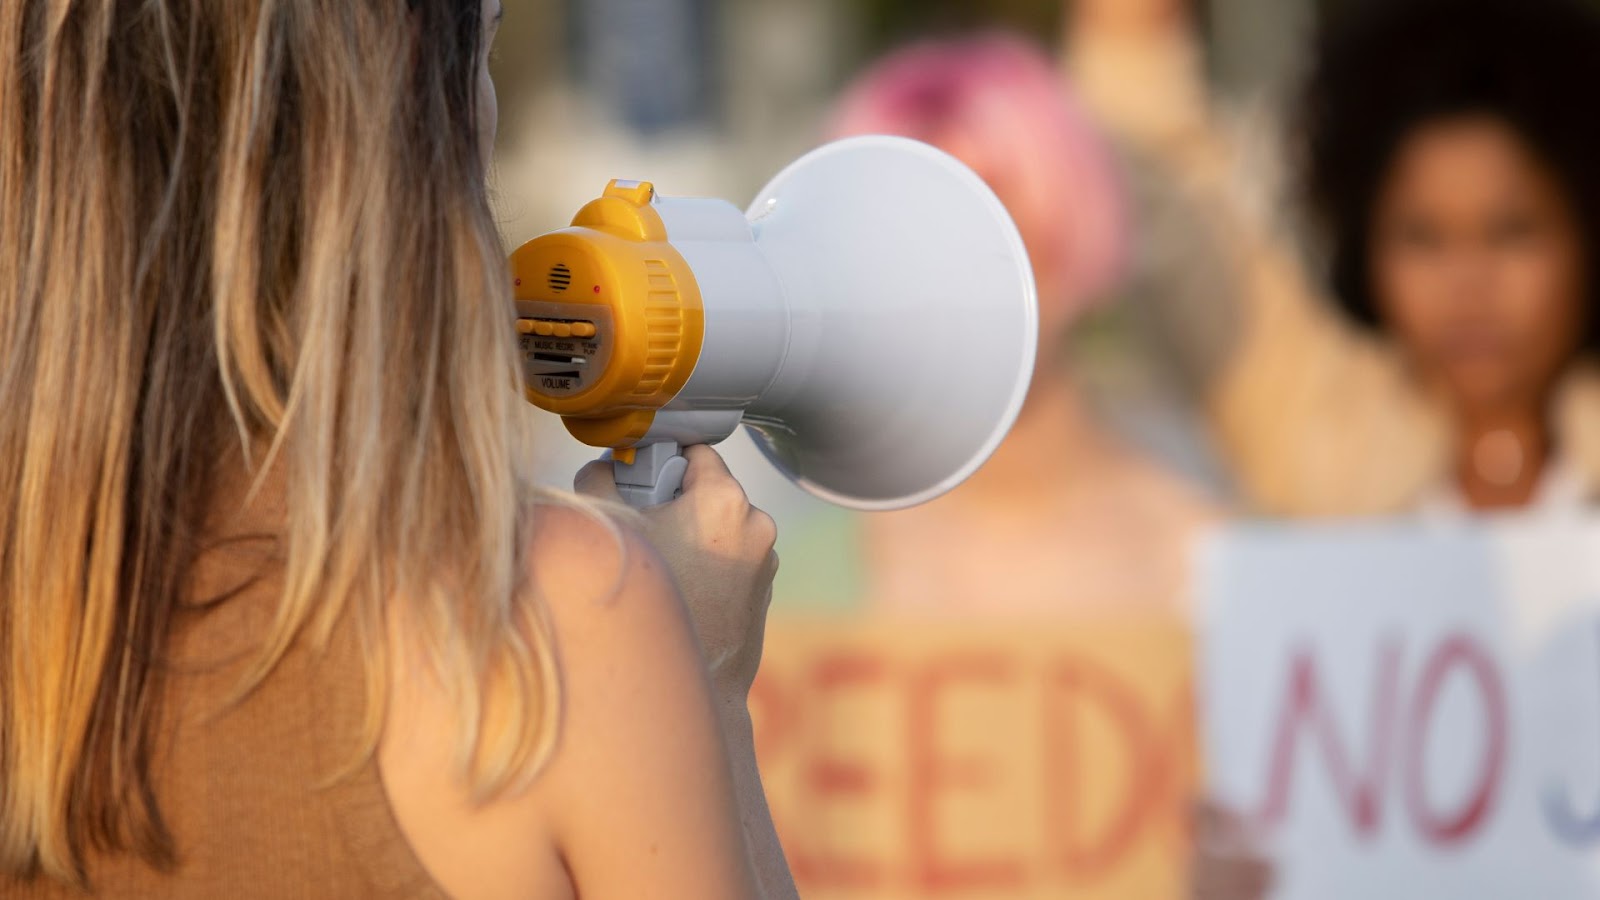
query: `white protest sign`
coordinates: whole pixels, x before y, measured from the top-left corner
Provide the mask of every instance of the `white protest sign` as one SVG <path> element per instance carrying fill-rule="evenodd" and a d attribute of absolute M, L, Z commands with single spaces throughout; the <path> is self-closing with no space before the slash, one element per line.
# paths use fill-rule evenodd
<path fill-rule="evenodd" d="M 1207 547 L 1202 563 L 1199 685 L 1207 785 L 1212 797 L 1246 816 L 1276 864 L 1278 898 L 1572 898 L 1600 896 L 1600 523 L 1512 523 L 1488 525 L 1408 524 L 1238 528 L 1219 536 Z"/>

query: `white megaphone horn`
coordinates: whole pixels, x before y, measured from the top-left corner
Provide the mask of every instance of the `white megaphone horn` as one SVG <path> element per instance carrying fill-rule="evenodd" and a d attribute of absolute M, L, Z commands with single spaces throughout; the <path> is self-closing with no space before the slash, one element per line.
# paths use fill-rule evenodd
<path fill-rule="evenodd" d="M 683 446 L 722 441 L 744 424 L 771 462 L 810 493 L 850 508 L 897 509 L 932 499 L 962 482 L 988 458 L 1010 429 L 1027 393 L 1037 348 L 1037 296 L 1025 246 L 1005 208 L 976 174 L 949 155 L 913 140 L 872 135 L 828 144 L 792 164 L 765 187 L 745 214 L 724 200 L 660 197 L 649 183 L 615 181 L 566 228 L 526 243 L 511 256 L 527 398 L 562 417 L 574 437 L 612 452 L 619 489 L 633 506 L 670 501 L 681 488 Z"/>

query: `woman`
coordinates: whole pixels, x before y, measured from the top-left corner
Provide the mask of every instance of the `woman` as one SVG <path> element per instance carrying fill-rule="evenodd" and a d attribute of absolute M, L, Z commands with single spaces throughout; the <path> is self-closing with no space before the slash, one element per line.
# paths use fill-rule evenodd
<path fill-rule="evenodd" d="M 1028 248 L 1040 294 L 1040 349 L 1029 395 L 1013 430 L 991 458 L 968 482 L 933 503 L 859 522 L 860 538 L 835 525 L 828 530 L 835 549 L 817 547 L 820 536 L 795 557 L 840 559 L 863 547 L 859 585 L 830 588 L 855 592 L 879 611 L 947 614 L 1168 613 L 1178 607 L 1184 580 L 1184 545 L 1207 511 L 1201 497 L 1107 431 L 1084 396 L 1066 344 L 1085 309 L 1104 301 L 1124 262 L 1124 197 L 1107 148 L 1085 119 L 1044 53 L 1018 37 L 990 36 L 919 43 L 889 55 L 856 79 L 841 101 L 831 129 L 835 134 L 888 133 L 920 139 L 952 153 L 982 176 L 1010 211 Z M 804 596 L 818 591 L 797 568 L 785 577 L 784 596 Z M 962 549 L 929 555 L 928 547 Z"/>
<path fill-rule="evenodd" d="M 1307 194 L 1332 242 L 1331 281 L 1334 295 L 1352 320 L 1392 339 L 1437 425 L 1449 431 L 1431 462 L 1440 467 L 1421 502 L 1482 510 L 1585 504 L 1600 486 L 1600 450 L 1591 421 L 1600 409 L 1588 355 L 1600 347 L 1591 269 L 1600 256 L 1600 125 L 1573 110 L 1574 91 L 1600 77 L 1600 18 L 1578 6 L 1552 0 L 1529 3 L 1482 0 L 1464 4 L 1418 3 L 1415 9 L 1387 9 L 1328 32 L 1302 108 Z"/>
<path fill-rule="evenodd" d="M 0 897 L 75 896 L 83 888 L 114 896 L 792 896 L 755 773 L 743 697 L 753 677 L 772 569 L 772 529 L 708 449 L 693 450 L 684 497 L 642 521 L 661 552 L 590 503 L 530 493 L 504 261 L 485 201 L 484 176 L 496 118 L 485 58 L 501 9 L 489 0 L 257 0 L 217 3 L 23 0 L 0 8 L 0 448 Z M 591 494 L 612 490 L 601 467 L 584 473 Z"/>
<path fill-rule="evenodd" d="M 1158 264 L 1144 290 L 1168 340 L 1190 360 L 1249 506 L 1279 514 L 1330 515 L 1515 511 L 1561 515 L 1588 509 L 1600 491 L 1600 382 L 1591 366 L 1600 342 L 1593 268 L 1600 255 L 1600 129 L 1575 99 L 1600 78 L 1600 19 L 1589 8 L 1562 0 L 1412 0 L 1370 3 L 1321 32 L 1294 129 L 1304 193 L 1326 243 L 1332 298 L 1324 303 L 1293 247 L 1236 185 L 1262 179 L 1260 170 L 1236 172 L 1243 154 L 1187 104 L 1172 104 L 1185 112 L 1142 118 L 1123 134 L 1173 187 L 1166 199 L 1143 206 Z M 1262 897 L 1271 882 L 1270 868 L 1253 855 L 1249 824 L 1223 809 L 1200 809 L 1195 894 L 1207 897 Z M 1124 52 L 1118 81 L 1158 72 L 1172 96 L 1198 96 L 1198 80 L 1183 86 L 1157 49 L 1183 45 L 1172 36 L 1184 19 L 1158 16 L 1141 40 L 1146 55 Z M 1087 14 L 1073 40 L 1080 48 L 1113 44 Z M 1222 261 L 1219 266 L 1186 265 L 1204 253 Z M 1227 330 L 1192 327 L 1208 319 L 1229 322 Z"/>
<path fill-rule="evenodd" d="M 1244 172 L 1245 153 L 1191 111 L 1125 129 L 1135 153 L 1173 189 L 1140 207 L 1153 265 L 1144 291 L 1167 341 L 1191 366 L 1249 507 L 1289 515 L 1363 515 L 1425 510 L 1568 509 L 1584 505 L 1600 490 L 1600 383 L 1590 363 L 1600 335 L 1592 309 L 1591 267 L 1600 230 L 1600 129 L 1572 103 L 1575 90 L 1600 78 L 1600 22 L 1585 6 L 1563 0 L 1372 3 L 1324 29 L 1295 125 L 1306 198 L 1329 251 L 1333 303 L 1324 303 L 1283 229 L 1239 183 L 1264 181 L 1260 166 Z M 1158 72 L 1175 96 L 1198 91 L 1172 87 L 1174 66 L 1151 61 L 1114 70 L 1119 81 Z M 1074 37 L 1075 49 L 1113 42 L 1084 27 Z"/>

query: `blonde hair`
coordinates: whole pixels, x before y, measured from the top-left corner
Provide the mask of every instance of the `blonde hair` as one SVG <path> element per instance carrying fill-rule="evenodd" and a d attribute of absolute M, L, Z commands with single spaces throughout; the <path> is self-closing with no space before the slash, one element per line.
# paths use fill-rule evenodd
<path fill-rule="evenodd" d="M 474 0 L 24 0 L 0 4 L 0 418 L 0 872 L 31 870 L 82 882 L 88 851 L 133 851 L 159 865 L 173 854 L 149 780 L 153 716 L 168 625 L 202 541 L 201 523 L 231 446 L 258 473 L 277 466 L 287 484 L 282 602 L 247 683 L 258 683 L 299 636 L 322 640 L 347 616 L 367 649 L 367 752 L 374 748 L 384 713 L 390 622 L 397 614 L 421 623 L 434 664 L 463 711 L 459 759 L 478 793 L 489 796 L 531 776 L 552 748 L 558 701 L 553 648 L 541 608 L 520 596 L 521 551 L 529 493 L 503 255 L 484 196 L 475 107 L 482 16 Z"/>

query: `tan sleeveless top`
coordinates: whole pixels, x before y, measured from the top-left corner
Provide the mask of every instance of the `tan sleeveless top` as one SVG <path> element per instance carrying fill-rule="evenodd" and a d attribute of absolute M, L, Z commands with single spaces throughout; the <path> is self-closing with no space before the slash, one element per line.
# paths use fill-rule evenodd
<path fill-rule="evenodd" d="M 165 688 L 154 778 L 161 809 L 174 836 L 178 864 L 171 872 L 159 872 L 130 857 L 90 859 L 93 896 L 143 898 L 444 898 L 416 857 L 395 821 L 373 758 L 355 766 L 365 697 L 360 653 L 352 628 L 338 627 L 326 653 L 318 654 L 302 640 L 259 687 L 233 706 L 228 703 L 246 658 L 269 625 L 278 589 L 266 540 L 237 541 L 206 551 L 196 572 L 191 602 L 176 623 Z M 47 880 L 15 881 L 0 874 L 0 898 L 71 898 L 85 895 Z"/>

